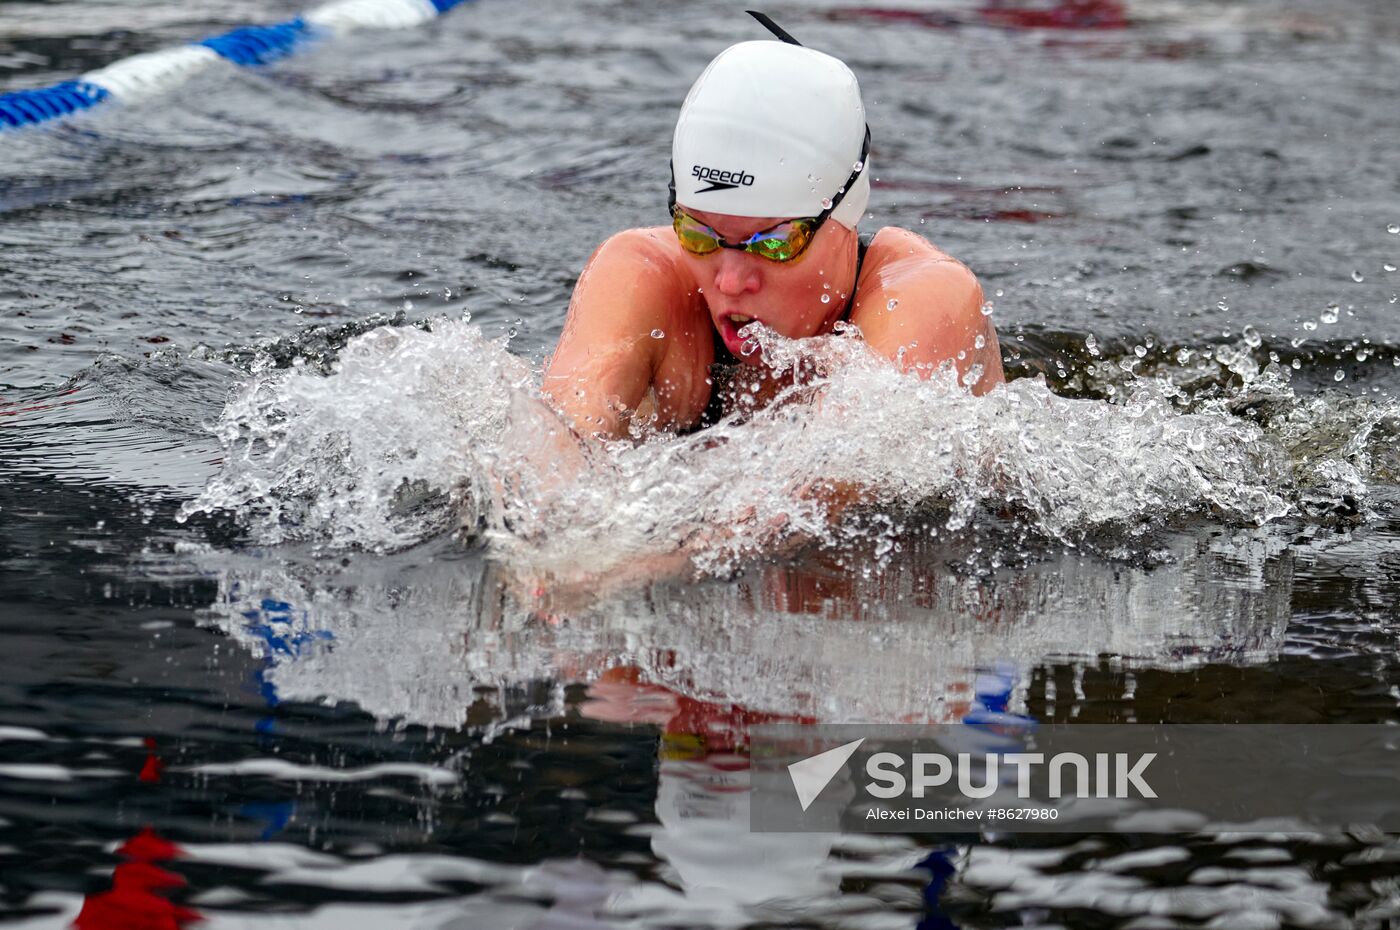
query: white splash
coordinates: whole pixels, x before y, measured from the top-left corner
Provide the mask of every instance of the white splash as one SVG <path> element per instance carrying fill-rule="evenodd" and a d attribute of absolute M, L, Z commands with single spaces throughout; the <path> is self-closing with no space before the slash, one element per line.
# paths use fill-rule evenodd
<path fill-rule="evenodd" d="M 1180 514 L 1201 513 L 1238 525 L 1259 525 L 1290 512 L 1300 476 L 1326 491 L 1364 492 L 1365 469 L 1361 450 L 1370 429 L 1357 432 L 1336 455 L 1311 455 L 1306 476 L 1290 461 L 1288 433 L 1274 435 L 1218 404 L 1182 414 L 1173 405 L 1170 381 L 1142 378 L 1128 382 L 1115 403 L 1063 398 L 1035 379 L 1021 379 L 974 398 L 946 369 L 923 381 L 871 353 L 854 332 L 798 341 L 755 333 L 774 368 L 802 373 L 776 402 L 742 422 L 733 417 L 697 434 L 580 445 L 540 395 L 537 372 L 465 322 L 441 322 L 428 330 L 384 327 L 351 339 L 327 374 L 304 367 L 260 371 L 228 404 L 216 428 L 225 455 L 220 472 L 184 514 L 231 510 L 262 544 L 304 539 L 324 546 L 395 550 L 457 527 L 483 532 L 493 556 L 525 576 L 577 581 L 651 574 L 656 566 L 681 561 L 707 574 L 729 571 L 752 555 L 815 539 L 835 544 L 870 532 L 833 521 L 827 484 L 855 486 L 892 531 L 911 520 L 936 532 L 955 532 L 977 522 L 980 508 L 1012 509 L 1032 530 L 1072 545 L 1100 531 L 1136 533 Z M 1325 412 L 1297 404 L 1300 418 L 1317 419 Z"/>

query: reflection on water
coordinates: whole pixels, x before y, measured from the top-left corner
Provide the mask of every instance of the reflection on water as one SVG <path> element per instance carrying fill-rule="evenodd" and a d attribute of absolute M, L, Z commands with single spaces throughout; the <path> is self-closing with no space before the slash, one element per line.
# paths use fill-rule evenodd
<path fill-rule="evenodd" d="M 781 715 L 828 722 L 945 720 L 965 710 L 976 670 L 1001 665 L 1022 669 L 1047 659 L 1115 657 L 1126 665 L 1180 668 L 1214 662 L 1265 662 L 1277 654 L 1290 612 L 1293 557 L 1282 529 L 1162 533 L 1152 564 L 1105 566 L 1100 558 L 1070 550 L 1046 553 L 1009 568 L 989 569 L 978 537 L 951 544 L 916 536 L 903 539 L 903 552 L 880 571 L 861 571 L 875 559 L 871 550 L 817 551 L 782 563 L 754 566 L 731 580 L 697 583 L 657 582 L 570 610 L 517 597 L 491 561 L 443 541 L 386 557 L 349 553 L 335 560 L 191 549 L 185 555 L 219 581 L 219 597 L 207 618 L 269 663 L 264 678 L 282 700 L 349 700 L 384 719 L 438 726 L 467 726 L 475 695 L 486 688 L 508 695 L 533 682 L 599 682 L 605 673 L 632 668 L 636 681 L 697 700 L 718 700 L 749 713 Z M 500 708 L 502 720 L 522 714 L 550 715 L 564 706 L 559 689 L 545 708 Z"/>
<path fill-rule="evenodd" d="M 171 891 L 185 887 L 187 883 L 184 878 L 166 868 L 166 863 L 184 858 L 183 849 L 161 837 L 152 827 L 147 827 L 116 849 L 115 854 L 121 860 L 112 873 L 110 890 L 88 895 L 72 925 L 77 930 L 141 930 L 150 929 L 179 930 L 204 918 L 197 910 L 174 903 L 168 897 Z M 147 739 L 146 744 L 149 751 L 137 777 L 143 784 L 159 783 L 163 762 L 155 751 L 155 741 Z"/>
<path fill-rule="evenodd" d="M 218 596 L 204 618 L 261 659 L 256 685 L 267 702 L 352 702 L 387 723 L 473 729 L 493 739 L 571 716 L 604 723 L 657 730 L 654 821 L 643 831 L 661 868 L 656 880 L 620 884 L 591 912 L 621 917 L 661 914 L 692 926 L 738 926 L 765 919 L 783 923 L 862 907 L 845 886 L 856 877 L 889 884 L 912 903 L 939 887 L 966 853 L 930 850 L 903 837 L 749 833 L 747 728 L 775 721 L 950 721 L 1025 708 L 1029 668 L 1055 656 L 1094 663 L 1106 655 L 1122 667 L 1191 668 L 1213 662 L 1260 663 L 1276 656 L 1288 618 L 1293 560 L 1276 529 L 1225 535 L 1186 531 L 1163 534 L 1151 563 L 1105 568 L 1099 558 L 1067 551 L 992 570 L 977 538 L 954 544 L 909 537 L 882 571 L 861 571 L 873 553 L 818 551 L 699 585 L 660 582 L 568 610 L 518 600 L 494 563 L 445 540 L 388 556 L 349 554 L 334 560 L 186 547 L 179 560 L 218 578 Z M 990 887 L 992 870 L 979 864 L 972 887 Z M 587 681 L 582 697 L 564 686 Z"/>

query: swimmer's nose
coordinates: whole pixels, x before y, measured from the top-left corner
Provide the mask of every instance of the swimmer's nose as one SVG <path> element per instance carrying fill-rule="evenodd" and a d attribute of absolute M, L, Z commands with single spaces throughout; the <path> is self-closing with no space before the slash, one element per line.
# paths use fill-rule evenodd
<path fill-rule="evenodd" d="M 724 296 L 735 297 L 747 292 L 756 292 L 761 284 L 760 273 L 749 256 L 737 251 L 725 249 L 717 259 L 719 263 L 713 284 Z"/>

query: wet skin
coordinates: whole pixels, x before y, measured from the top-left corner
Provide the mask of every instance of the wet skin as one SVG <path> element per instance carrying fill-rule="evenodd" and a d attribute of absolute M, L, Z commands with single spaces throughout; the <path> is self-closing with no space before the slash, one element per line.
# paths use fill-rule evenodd
<path fill-rule="evenodd" d="M 849 318 L 873 351 L 926 378 L 945 363 L 953 363 L 961 380 L 977 364 L 982 372 L 971 389 L 981 395 L 1004 381 L 995 329 L 982 311 L 983 293 L 971 270 L 916 234 L 891 226 L 874 236 L 856 285 L 857 237 L 854 231 L 828 220 L 799 258 L 782 264 L 730 248 L 699 257 L 683 250 L 670 226 L 633 229 L 614 234 L 595 251 L 575 287 L 565 327 L 544 377 L 544 389 L 580 434 L 614 438 L 626 435 L 630 421 L 645 420 L 664 430 L 682 430 L 698 424 L 710 397 L 709 367 L 715 359 L 714 333 L 766 383 L 759 399 L 776 391 L 780 381 L 770 377 L 760 352 L 745 355 L 737 329 L 754 319 L 785 337 L 800 338 L 829 333 L 853 299 Z M 730 242 L 739 242 L 786 219 L 741 217 L 689 211 Z"/>

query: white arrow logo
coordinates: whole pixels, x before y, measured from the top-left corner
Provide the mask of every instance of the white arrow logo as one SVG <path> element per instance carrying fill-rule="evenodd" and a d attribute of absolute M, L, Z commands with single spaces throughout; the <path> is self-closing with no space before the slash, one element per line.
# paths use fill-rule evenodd
<path fill-rule="evenodd" d="M 864 737 L 857 740 L 807 758 L 787 766 L 802 809 L 804 813 L 840 769 L 841 770 L 858 747 L 864 742 Z"/>

